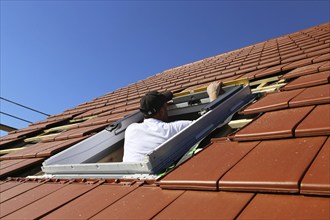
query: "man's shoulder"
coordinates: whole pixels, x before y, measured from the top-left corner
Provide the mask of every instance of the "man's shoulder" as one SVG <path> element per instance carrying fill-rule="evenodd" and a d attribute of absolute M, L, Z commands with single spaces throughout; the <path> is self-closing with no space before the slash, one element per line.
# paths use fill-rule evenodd
<path fill-rule="evenodd" d="M 137 123 L 135 122 L 131 124 L 127 127 L 126 131 L 127 129 L 131 129 L 137 127 L 141 125 L 141 123 Z"/>

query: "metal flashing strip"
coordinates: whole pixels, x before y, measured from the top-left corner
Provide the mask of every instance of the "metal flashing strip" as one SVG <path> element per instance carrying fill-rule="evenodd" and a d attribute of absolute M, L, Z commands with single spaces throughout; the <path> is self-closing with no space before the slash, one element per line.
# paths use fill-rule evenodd
<path fill-rule="evenodd" d="M 136 113 L 126 117 L 111 125 L 106 129 L 97 134 L 50 158 L 43 163 L 43 171 L 47 174 L 51 174 L 58 178 L 65 177 L 75 177 L 79 176 L 88 177 L 145 178 L 154 178 L 168 167 L 178 162 L 183 155 L 195 144 L 209 134 L 215 129 L 228 123 L 234 114 L 247 104 L 254 99 L 255 95 L 251 93 L 250 86 L 233 86 L 216 100 L 200 108 L 204 114 L 196 120 L 189 126 L 161 145 L 156 149 L 145 157 L 145 161 L 138 163 L 117 162 L 99 163 L 94 163 L 106 152 L 110 152 L 116 147 L 117 143 L 124 139 L 124 131 L 129 124 L 142 120 L 142 113 Z"/>

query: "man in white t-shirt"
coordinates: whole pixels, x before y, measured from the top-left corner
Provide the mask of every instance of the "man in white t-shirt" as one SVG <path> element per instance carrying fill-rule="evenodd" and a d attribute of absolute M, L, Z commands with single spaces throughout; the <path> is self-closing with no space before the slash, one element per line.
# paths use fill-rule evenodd
<path fill-rule="evenodd" d="M 141 162 L 145 156 L 167 140 L 191 124 L 193 121 L 185 120 L 180 120 L 172 122 L 168 122 L 167 102 L 173 98 L 173 94 L 168 91 L 162 93 L 155 91 L 153 91 L 146 94 L 140 101 L 140 111 L 144 114 L 145 120 L 141 123 L 134 123 L 128 126 L 125 133 L 124 151 L 123 162 Z M 218 82 L 213 82 L 208 86 L 207 91 L 211 101 L 217 98 L 217 96 L 221 88 L 221 84 Z"/>

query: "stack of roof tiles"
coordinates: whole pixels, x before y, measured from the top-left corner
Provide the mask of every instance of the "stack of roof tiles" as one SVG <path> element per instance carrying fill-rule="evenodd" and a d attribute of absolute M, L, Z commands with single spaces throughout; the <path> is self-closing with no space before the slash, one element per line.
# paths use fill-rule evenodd
<path fill-rule="evenodd" d="M 42 121 L 32 124 L 27 128 L 12 132 L 1 138 L 0 150 L 21 144 L 24 140 L 40 135 L 39 143 L 27 145 L 24 149 L 1 156 L 0 183 L 1 198 L 0 205 L 0 219 L 31 219 L 35 218 L 52 219 L 219 219 L 268 219 L 273 218 L 288 219 L 330 219 L 330 213 L 330 41 L 330 23 L 325 23 L 314 27 L 256 44 L 162 72 L 146 79 L 100 97 Z M 109 124 L 138 109 L 140 97 L 150 90 L 164 90 L 179 91 L 191 87 L 203 86 L 213 81 L 227 81 L 246 77 L 252 81 L 278 75 L 285 85 L 275 91 L 267 94 L 241 111 L 242 115 L 259 115 L 253 121 L 225 138 L 214 138 L 207 147 L 158 181 L 149 181 L 113 179 L 32 179 L 21 177 L 28 170 L 37 167 L 47 158 L 103 129 Z M 45 130 L 67 124 L 71 120 L 77 121 L 58 133 L 50 135 L 40 136 Z"/>

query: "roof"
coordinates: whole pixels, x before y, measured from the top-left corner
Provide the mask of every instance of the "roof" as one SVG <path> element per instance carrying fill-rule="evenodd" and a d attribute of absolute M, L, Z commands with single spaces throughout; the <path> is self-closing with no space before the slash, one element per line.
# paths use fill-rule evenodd
<path fill-rule="evenodd" d="M 8 219 L 38 218 L 53 219 L 182 219 L 256 219 L 260 218 L 329 219 L 330 215 L 330 38 L 330 22 L 195 62 L 165 71 L 92 100 L 19 130 L 12 132 L 1 138 L 0 150 L 10 152 L 0 157 L 1 218 Z M 157 181 L 144 181 L 136 179 L 50 179 L 26 178 L 26 176 L 38 172 L 41 164 L 44 160 L 103 129 L 109 124 L 138 109 L 140 97 L 150 90 L 169 90 L 177 92 L 187 89 L 206 85 L 214 80 L 225 81 L 242 78 L 250 79 L 252 89 L 262 92 L 259 99 L 239 112 L 240 117 L 254 120 L 224 138 L 213 137 L 207 147 Z"/>

